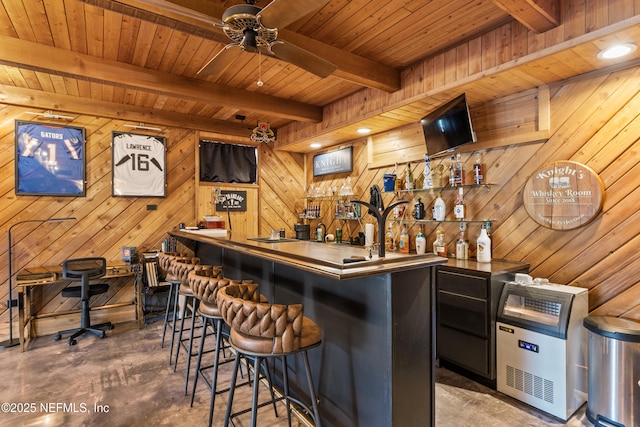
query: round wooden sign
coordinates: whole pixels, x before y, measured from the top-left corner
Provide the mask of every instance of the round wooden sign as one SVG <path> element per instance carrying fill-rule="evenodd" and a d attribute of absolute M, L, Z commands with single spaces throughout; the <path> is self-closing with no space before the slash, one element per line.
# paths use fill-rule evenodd
<path fill-rule="evenodd" d="M 523 195 L 523 202 L 526 210 L 530 217 L 540 225 L 556 230 L 571 230 L 585 225 L 593 220 L 601 211 L 605 196 L 604 185 L 600 177 L 590 168 L 582 164 L 571 161 L 557 161 L 545 165 L 531 176 L 525 185 Z"/>

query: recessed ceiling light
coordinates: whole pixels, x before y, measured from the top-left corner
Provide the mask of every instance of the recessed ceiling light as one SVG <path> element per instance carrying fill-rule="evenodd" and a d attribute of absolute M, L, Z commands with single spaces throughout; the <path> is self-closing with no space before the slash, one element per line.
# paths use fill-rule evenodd
<path fill-rule="evenodd" d="M 361 135 L 367 134 L 371 132 L 371 130 L 372 129 L 363 127 L 364 128 L 358 128 L 357 131 L 358 134 L 363 134 Z"/>
<path fill-rule="evenodd" d="M 310 146 L 312 148 L 320 148 L 322 145 L 319 143 L 311 143 Z"/>
<path fill-rule="evenodd" d="M 636 44 L 632 43 L 624 43 L 611 46 L 603 50 L 598 53 L 598 59 L 612 59 L 619 58 L 634 52 L 637 48 Z"/>

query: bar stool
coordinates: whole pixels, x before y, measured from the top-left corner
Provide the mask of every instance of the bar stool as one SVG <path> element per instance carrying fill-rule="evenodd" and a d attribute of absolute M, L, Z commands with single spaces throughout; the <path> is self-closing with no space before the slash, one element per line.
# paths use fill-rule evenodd
<path fill-rule="evenodd" d="M 168 294 L 163 327 L 163 331 L 161 343 L 161 348 L 164 348 L 165 337 L 168 323 L 173 321 L 175 317 L 175 305 L 171 311 L 171 309 L 175 291 L 179 282 L 170 279 L 175 279 L 170 272 L 170 265 L 171 261 L 179 257 L 186 257 L 186 255 L 176 252 L 160 252 L 158 255 L 158 277 L 159 281 L 166 281 L 169 285 L 169 294 Z M 172 310 L 171 319 L 169 314 Z"/>
<path fill-rule="evenodd" d="M 233 417 L 248 412 L 249 409 L 231 414 L 233 398 L 240 357 L 240 355 L 253 360 L 255 370 L 251 412 L 251 426 L 256 427 L 257 409 L 272 402 L 264 402 L 258 405 L 258 372 L 263 361 L 270 358 L 281 358 L 282 363 L 284 395 L 273 401 L 285 400 L 290 426 L 291 422 L 291 402 L 295 402 L 307 411 L 312 416 L 315 426 L 320 426 L 320 421 L 315 391 L 312 380 L 307 351 L 320 345 L 322 340 L 322 331 L 316 323 L 303 315 L 303 304 L 288 305 L 263 303 L 259 301 L 258 284 L 242 283 L 240 284 L 230 284 L 218 290 L 217 301 L 221 315 L 230 328 L 229 344 L 236 352 L 224 425 L 227 427 Z M 286 356 L 301 353 L 303 357 L 313 413 L 312 415 L 308 405 L 289 395 L 288 377 Z"/>
<path fill-rule="evenodd" d="M 166 315 L 161 346 L 163 347 L 168 319 L 169 311 L 171 311 L 170 319 L 171 325 L 171 341 L 169 353 L 169 364 L 172 363 L 174 343 L 175 343 L 176 324 L 178 308 L 178 291 L 182 281 L 177 272 L 173 272 L 177 263 L 196 264 L 200 262 L 199 258 L 187 256 L 168 256 L 169 262 L 168 271 L 165 278 L 170 284 L 170 294 L 167 302 Z"/>
<path fill-rule="evenodd" d="M 214 361 L 212 366 L 201 367 L 202 357 L 205 353 L 204 349 L 206 334 L 202 334 L 197 355 L 191 399 L 191 406 L 193 406 L 198 379 L 201 375 L 211 392 L 209 414 L 209 426 L 212 425 L 215 396 L 228 390 L 217 390 L 217 383 L 218 369 L 221 364 L 233 361 L 233 359 L 220 360 L 220 353 L 225 347 L 223 339 L 229 335 L 222 330 L 223 322 L 217 304 L 217 294 L 220 289 L 230 284 L 245 283 L 252 283 L 252 280 L 245 280 L 241 281 L 218 277 L 213 270 L 195 270 L 190 272 L 188 276 L 189 284 L 195 296 L 199 300 L 198 313 L 203 319 L 205 332 L 210 321 L 216 339 L 214 353 Z M 213 368 L 211 382 L 208 383 L 203 371 L 209 368 Z M 266 296 L 259 295 L 260 301 L 267 302 Z M 272 390 L 272 400 L 274 395 Z"/>
<path fill-rule="evenodd" d="M 184 395 L 187 395 L 189 374 L 192 355 L 192 349 L 197 311 L 198 309 L 199 301 L 194 295 L 188 281 L 188 275 L 190 271 L 207 270 L 212 270 L 215 276 L 222 277 L 222 267 L 205 265 L 197 263 L 182 262 L 180 259 L 175 259 L 172 265 L 172 273 L 181 281 L 176 294 L 175 303 L 176 307 L 180 296 L 184 297 L 184 303 L 181 310 L 180 326 L 177 334 L 178 338 L 175 355 L 174 364 L 174 372 L 176 371 L 181 346 L 187 352 L 186 361 L 186 365 Z M 183 339 L 184 323 L 187 316 L 187 310 L 189 310 L 189 316 L 191 320 L 188 339 Z M 207 332 L 203 329 L 200 339 Z M 184 346 L 184 341 L 188 341 L 188 345 Z"/>

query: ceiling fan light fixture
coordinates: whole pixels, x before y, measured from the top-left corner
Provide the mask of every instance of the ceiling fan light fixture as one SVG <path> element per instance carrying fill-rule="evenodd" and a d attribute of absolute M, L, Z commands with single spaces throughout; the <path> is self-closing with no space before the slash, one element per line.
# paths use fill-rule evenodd
<path fill-rule="evenodd" d="M 256 33 L 254 30 L 248 28 L 244 30 L 244 37 L 242 42 L 242 46 L 245 51 L 250 52 L 257 52 L 257 48 Z"/>
<path fill-rule="evenodd" d="M 634 52 L 637 48 L 636 44 L 632 43 L 623 43 L 614 45 L 600 51 L 597 56 L 600 59 L 614 59 L 619 58 L 625 56 Z"/>

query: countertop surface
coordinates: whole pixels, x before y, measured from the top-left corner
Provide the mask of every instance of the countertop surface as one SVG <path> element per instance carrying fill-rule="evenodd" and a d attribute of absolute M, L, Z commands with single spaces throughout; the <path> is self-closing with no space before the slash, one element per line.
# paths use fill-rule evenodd
<path fill-rule="evenodd" d="M 387 273 L 414 268 L 420 268 L 442 264 L 447 262 L 446 258 L 439 257 L 431 253 L 419 255 L 414 253 L 410 254 L 391 253 L 387 252 L 385 258 L 379 258 L 376 250 L 371 252 L 362 247 L 348 244 L 325 243 L 292 239 L 268 241 L 267 239 L 255 240 L 258 236 L 246 236 L 229 233 L 225 235 L 207 230 L 175 230 L 169 232 L 170 235 L 234 250 L 295 267 L 304 270 L 338 279 L 349 279 Z M 365 260 L 354 262 L 344 261 L 358 257 Z"/>
<path fill-rule="evenodd" d="M 470 270 L 492 274 L 497 274 L 513 272 L 519 272 L 523 270 L 528 271 L 529 267 L 528 263 L 516 261 L 498 259 L 494 259 L 489 263 L 482 263 L 478 262 L 474 259 L 462 260 L 454 258 L 448 258 L 447 263 L 443 265 L 454 269 Z"/>

